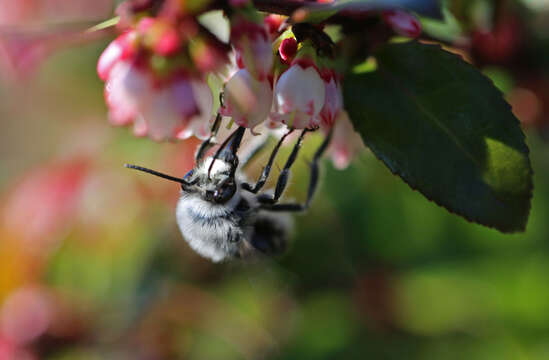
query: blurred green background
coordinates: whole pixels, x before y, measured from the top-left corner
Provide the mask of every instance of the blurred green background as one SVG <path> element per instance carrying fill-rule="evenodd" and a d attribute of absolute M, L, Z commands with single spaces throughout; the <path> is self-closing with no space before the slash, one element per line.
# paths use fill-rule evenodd
<path fill-rule="evenodd" d="M 516 70 L 516 60 L 488 65 L 486 72 L 501 86 L 517 110 L 522 103 L 511 96 L 519 89 L 536 96 L 540 110 L 535 121 L 525 122 L 535 176 L 533 204 L 526 233 L 507 236 L 465 221 L 425 199 L 394 176 L 366 149 L 346 171 L 336 171 L 327 159 L 323 165 L 323 182 L 310 211 L 295 218 L 295 232 L 289 252 L 281 258 L 251 263 L 212 264 L 191 251 L 181 237 L 175 221 L 174 209 L 178 194 L 178 186 L 123 169 L 123 163 L 134 163 L 182 176 L 192 165 L 192 155 L 197 142 L 159 144 L 133 137 L 127 129 L 108 126 L 102 84 L 95 74 L 95 63 L 107 40 L 53 53 L 28 79 L 0 82 L 0 115 L 2 122 L 0 149 L 1 228 L 0 234 L 0 359 L 482 359 L 549 359 L 549 145 L 545 141 L 544 92 L 520 85 L 527 78 L 545 78 L 544 69 Z M 302 200 L 306 194 L 307 162 L 320 138 L 310 138 L 294 170 L 289 196 Z M 543 25 L 526 39 L 540 50 L 536 63 L 543 64 L 549 61 Z M 249 175 L 255 178 L 265 161 L 265 153 L 250 168 Z"/>

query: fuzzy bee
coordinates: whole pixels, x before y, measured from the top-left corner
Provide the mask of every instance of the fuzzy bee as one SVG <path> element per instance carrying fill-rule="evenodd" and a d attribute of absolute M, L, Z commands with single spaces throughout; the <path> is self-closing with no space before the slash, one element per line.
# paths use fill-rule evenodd
<path fill-rule="evenodd" d="M 259 193 L 265 184 L 278 151 L 284 140 L 293 130 L 289 130 L 279 141 L 274 148 L 266 165 L 256 183 L 250 184 L 239 169 L 239 160 L 237 152 L 246 129 L 241 126 L 227 138 L 214 155 L 203 160 L 206 150 L 212 145 L 212 141 L 219 127 L 219 116 L 212 129 L 212 136 L 203 142 L 196 154 L 196 167 L 191 170 L 181 179 L 127 163 L 126 167 L 146 172 L 181 184 L 181 193 L 176 209 L 176 217 L 181 233 L 192 249 L 201 255 L 215 262 L 237 258 L 246 259 L 262 256 L 270 256 L 282 253 L 287 247 L 292 220 L 289 213 L 304 211 L 309 205 L 313 197 L 318 181 L 318 162 L 329 143 L 332 134 L 328 135 L 315 154 L 311 164 L 311 174 L 307 198 L 304 204 L 279 202 L 288 182 L 291 168 L 296 159 L 306 133 L 313 130 L 307 129 L 302 131 L 278 178 L 274 191 L 269 193 Z"/>

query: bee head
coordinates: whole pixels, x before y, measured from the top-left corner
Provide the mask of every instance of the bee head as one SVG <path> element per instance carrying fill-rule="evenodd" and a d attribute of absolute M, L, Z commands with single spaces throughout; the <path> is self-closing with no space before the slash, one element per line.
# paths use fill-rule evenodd
<path fill-rule="evenodd" d="M 206 201 L 218 204 L 223 204 L 230 200 L 234 196 L 237 191 L 237 184 L 235 180 L 235 175 L 239 160 L 236 154 L 242 140 L 245 131 L 244 127 L 240 127 L 228 137 L 219 148 L 213 157 L 208 158 L 207 160 L 188 172 L 183 178 L 178 178 L 168 175 L 146 168 L 129 164 L 125 164 L 126 167 L 146 172 L 181 184 L 182 191 L 186 193 L 193 193 L 197 194 Z"/>
<path fill-rule="evenodd" d="M 168 175 L 146 168 L 135 165 L 125 164 L 125 167 L 145 172 L 169 180 L 180 183 L 182 191 L 189 194 L 197 194 L 206 201 L 218 204 L 224 204 L 233 197 L 237 190 L 237 185 L 232 165 L 220 160 L 216 161 L 212 169 L 212 175 L 208 176 L 209 165 L 213 162 L 213 158 L 209 158 L 205 163 L 197 168 L 191 170 L 182 178 L 178 178 Z"/>
<path fill-rule="evenodd" d="M 219 159 L 214 162 L 213 157 L 209 157 L 201 166 L 188 172 L 184 179 L 193 185 L 188 186 L 182 185 L 183 192 L 196 193 L 203 199 L 209 202 L 220 204 L 227 202 L 233 197 L 237 190 L 237 184 L 235 179 L 235 175 L 232 164 Z M 209 173 L 210 165 L 213 165 L 210 172 Z"/>

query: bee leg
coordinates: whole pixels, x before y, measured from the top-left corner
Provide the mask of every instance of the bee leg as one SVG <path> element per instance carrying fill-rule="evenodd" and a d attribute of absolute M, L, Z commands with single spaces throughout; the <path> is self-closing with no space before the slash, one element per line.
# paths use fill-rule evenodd
<path fill-rule="evenodd" d="M 290 174 L 291 168 L 297 157 L 303 141 L 305 134 L 309 131 L 313 131 L 308 129 L 304 129 L 301 133 L 290 155 L 287 160 L 285 165 L 278 178 L 274 193 L 273 195 L 261 194 L 257 198 L 260 204 L 269 205 L 276 204 L 284 191 L 286 187 Z"/>
<path fill-rule="evenodd" d="M 306 210 L 309 206 L 314 196 L 318 185 L 319 171 L 319 161 L 326 150 L 332 138 L 333 130 L 330 131 L 320 146 L 316 151 L 310 165 L 311 169 L 310 180 L 306 202 L 304 204 L 294 203 L 275 204 L 276 201 L 272 202 L 274 198 L 265 198 L 261 196 L 258 196 L 258 200 L 263 206 L 260 208 L 270 211 L 297 212 Z M 275 193 L 275 197 L 276 199 L 276 191 Z"/>
<path fill-rule="evenodd" d="M 195 163 L 197 164 L 201 161 L 208 149 L 212 147 L 215 143 L 215 137 L 216 137 L 221 124 L 222 117 L 220 113 L 217 114 L 211 129 L 211 135 L 207 139 L 202 142 L 197 151 L 195 155 Z"/>
<path fill-rule="evenodd" d="M 289 131 L 282 136 L 273 150 L 268 161 L 254 187 L 247 183 L 242 183 L 241 187 L 245 190 L 255 194 L 263 187 L 266 182 L 268 178 L 275 158 L 283 142 L 288 135 L 293 132 L 294 129 L 290 129 Z"/>

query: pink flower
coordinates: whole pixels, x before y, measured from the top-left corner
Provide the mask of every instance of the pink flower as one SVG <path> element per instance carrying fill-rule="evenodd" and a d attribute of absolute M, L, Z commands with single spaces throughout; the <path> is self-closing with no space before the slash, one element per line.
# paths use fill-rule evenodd
<path fill-rule="evenodd" d="M 273 65 L 273 52 L 270 38 L 265 25 L 259 24 L 244 20 L 241 20 L 231 28 L 231 41 L 237 53 L 237 59 L 241 59 L 243 65 L 257 80 L 265 80 L 270 73 Z"/>
<path fill-rule="evenodd" d="M 105 84 L 105 98 L 109 111 L 109 118 L 112 124 L 119 126 L 131 124 L 139 113 L 142 106 L 152 91 L 150 81 L 147 73 L 136 65 L 128 61 L 122 61 L 115 64 L 108 73 L 108 77 Z"/>
<path fill-rule="evenodd" d="M 414 38 L 418 37 L 421 33 L 422 29 L 420 21 L 413 15 L 409 13 L 399 10 L 387 10 L 382 12 L 382 17 L 385 22 L 398 34 L 404 36 Z"/>
<path fill-rule="evenodd" d="M 324 104 L 325 99 L 326 87 L 317 69 L 311 61 L 301 59 L 293 62 L 295 63 L 279 77 L 274 92 L 274 113 L 270 116 L 276 120 L 281 121 L 290 127 L 297 128 L 304 128 L 317 125 L 317 118 Z"/>
<path fill-rule="evenodd" d="M 210 122 L 212 118 L 213 98 L 212 93 L 207 83 L 198 79 L 191 80 L 192 93 L 191 98 L 195 103 L 196 109 L 197 111 L 187 118 L 187 126 L 182 129 L 176 136 L 179 139 L 186 139 L 194 135 L 196 137 L 200 139 L 206 139 L 210 134 Z"/>
<path fill-rule="evenodd" d="M 353 126 L 346 111 L 341 111 L 338 117 L 336 118 L 333 130 L 333 136 L 328 151 L 332 159 L 334 166 L 338 169 L 345 169 L 356 154 L 365 147 L 364 146 L 361 136 L 355 131 Z M 325 128 L 323 129 L 326 131 L 329 129 Z"/>
<path fill-rule="evenodd" d="M 235 122 L 239 125 L 249 128 L 253 128 L 268 118 L 271 108 L 273 95 L 270 83 L 266 80 L 261 82 L 254 79 L 246 69 L 241 69 L 232 76 L 225 86 L 225 106 L 222 110 L 222 114 L 226 116 L 232 116 Z"/>
<path fill-rule="evenodd" d="M 273 39 L 277 38 L 280 34 L 282 32 L 283 32 L 288 25 L 285 23 L 286 17 L 281 15 L 275 14 L 269 14 L 264 18 L 264 22 L 267 26 L 268 30 L 270 34 Z"/>
<path fill-rule="evenodd" d="M 194 134 L 200 138 L 208 137 L 208 125 L 211 115 L 213 100 L 210 90 L 205 83 L 196 79 L 191 79 L 185 76 L 181 76 L 172 80 L 167 84 L 163 84 L 152 88 L 149 99 L 142 104 L 141 110 L 136 119 L 134 128 L 136 135 L 141 136 L 147 135 L 155 141 L 161 141 L 176 138 L 188 138 Z"/>
<path fill-rule="evenodd" d="M 336 74 L 332 71 L 327 71 L 323 76 L 324 81 L 325 85 L 325 96 L 324 105 L 319 113 L 319 117 L 322 125 L 330 127 L 333 126 L 335 120 L 343 108 L 343 97 L 339 82 Z"/>
<path fill-rule="evenodd" d="M 184 75 L 174 76 L 166 81 L 158 82 L 146 68 L 127 61 L 121 61 L 114 66 L 106 83 L 105 92 L 106 101 L 109 108 L 109 115 L 111 122 L 115 125 L 123 125 L 134 124 L 134 133 L 138 136 L 148 136 L 156 141 L 168 140 L 178 138 L 187 138 L 194 135 L 200 138 L 208 137 L 208 126 L 212 111 L 213 101 L 211 92 L 207 84 L 199 79 Z"/>
<path fill-rule="evenodd" d="M 24 241 L 31 243 L 37 248 L 48 247 L 55 242 L 71 222 L 74 217 L 74 211 L 79 203 L 82 190 L 87 178 L 89 163 L 87 159 L 79 159 L 64 163 L 52 164 L 48 166 L 31 172 L 10 192 L 10 196 L 5 200 L 5 211 L 4 224 L 13 232 L 19 234 Z"/>

